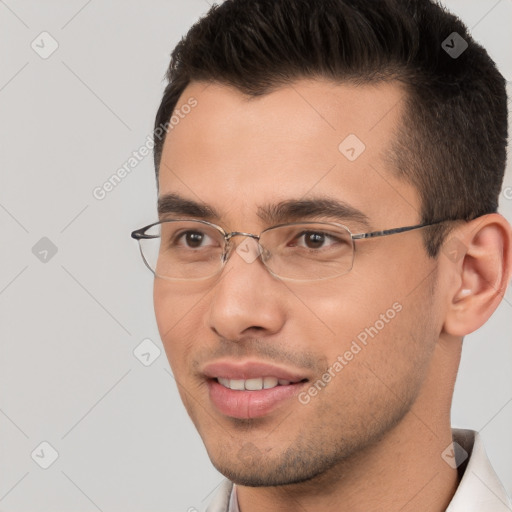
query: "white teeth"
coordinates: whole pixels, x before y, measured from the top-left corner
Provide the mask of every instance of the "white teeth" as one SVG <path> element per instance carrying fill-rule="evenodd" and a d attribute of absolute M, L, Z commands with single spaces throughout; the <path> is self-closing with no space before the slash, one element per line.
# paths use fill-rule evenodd
<path fill-rule="evenodd" d="M 229 379 L 219 377 L 218 379 L 219 383 L 225 387 L 229 388 L 230 387 L 229 384 L 230 383 Z"/>
<path fill-rule="evenodd" d="M 245 382 L 244 380 L 240 379 L 241 380 L 235 379 L 231 379 L 230 382 L 229 387 L 233 390 L 244 390 L 245 388 L 244 384 Z"/>
<path fill-rule="evenodd" d="M 253 391 L 255 390 L 270 389 L 280 385 L 289 385 L 291 381 L 275 378 L 277 377 L 270 377 L 246 379 L 247 380 L 239 379 L 230 379 L 219 377 L 216 379 L 222 386 L 234 390 L 249 390 Z"/>
<path fill-rule="evenodd" d="M 248 390 L 259 390 L 263 389 L 263 379 L 261 378 L 254 378 L 252 379 L 247 379 L 245 382 L 245 389 Z"/>
<path fill-rule="evenodd" d="M 263 388 L 266 389 L 272 388 L 277 386 L 278 384 L 278 379 L 274 377 L 265 377 L 263 380 Z"/>

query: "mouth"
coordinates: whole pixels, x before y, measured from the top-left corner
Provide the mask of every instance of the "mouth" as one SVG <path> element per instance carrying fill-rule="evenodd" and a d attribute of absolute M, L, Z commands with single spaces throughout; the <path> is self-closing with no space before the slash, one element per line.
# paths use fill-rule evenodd
<path fill-rule="evenodd" d="M 215 409 L 223 415 L 233 418 L 241 419 L 260 418 L 290 403 L 300 390 L 310 379 L 296 371 L 259 362 L 248 362 L 244 363 L 225 361 L 211 364 L 206 366 L 203 371 L 208 385 L 210 400 Z"/>
<path fill-rule="evenodd" d="M 307 379 L 303 379 L 298 381 L 292 381 L 271 376 L 261 377 L 247 379 L 232 379 L 221 377 L 217 377 L 216 380 L 218 383 L 226 388 L 236 391 L 256 391 L 266 389 L 272 389 L 281 386 L 287 386 L 296 384 L 307 381 Z"/>

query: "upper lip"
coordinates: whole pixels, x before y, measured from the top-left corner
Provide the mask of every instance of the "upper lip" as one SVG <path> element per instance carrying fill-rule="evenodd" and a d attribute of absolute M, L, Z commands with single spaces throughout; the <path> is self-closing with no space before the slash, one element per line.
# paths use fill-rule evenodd
<path fill-rule="evenodd" d="M 204 366 L 203 373 L 206 377 L 211 378 L 242 379 L 243 380 L 265 377 L 274 377 L 292 382 L 298 382 L 307 378 L 304 374 L 298 371 L 263 362 L 253 361 L 243 361 L 223 360 L 209 363 Z"/>

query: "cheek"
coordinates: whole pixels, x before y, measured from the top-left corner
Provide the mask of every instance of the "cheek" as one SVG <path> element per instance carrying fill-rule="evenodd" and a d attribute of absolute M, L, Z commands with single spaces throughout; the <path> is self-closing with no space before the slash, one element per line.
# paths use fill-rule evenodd
<path fill-rule="evenodd" d="M 374 331 L 373 327 L 376 323 L 379 331 L 386 330 L 387 326 L 398 316 L 401 304 L 398 298 L 402 294 L 395 292 L 395 287 L 385 283 L 383 285 L 369 275 L 361 276 L 354 275 L 344 276 L 329 283 L 326 282 L 316 289 L 312 287 L 302 289 L 294 288 L 294 294 L 297 300 L 292 303 L 293 312 L 290 316 L 295 324 L 300 324 L 300 329 L 310 333 L 316 333 L 315 337 L 319 342 L 326 341 L 326 347 L 331 346 L 333 341 L 342 345 L 361 334 L 360 338 L 364 339 L 366 330 Z"/>
<path fill-rule="evenodd" d="M 166 292 L 165 288 L 159 280 L 155 278 L 153 289 L 153 302 L 156 320 L 161 339 L 165 346 L 167 335 L 167 333 L 172 332 L 172 325 L 175 321 L 174 314 L 172 314 L 174 306 L 174 301 L 171 294 Z"/>
<path fill-rule="evenodd" d="M 414 394 L 426 376 L 438 337 L 435 315 L 429 305 L 432 300 L 429 288 L 425 283 L 411 292 L 408 279 L 396 283 L 393 293 L 388 293 L 385 300 L 378 301 L 377 309 L 372 306 L 371 312 L 366 317 L 366 323 L 355 336 L 356 341 L 362 350 L 358 357 L 370 374 L 370 380 L 388 389 L 391 395 L 399 397 L 403 395 Z"/>
<path fill-rule="evenodd" d="M 174 315 L 169 313 L 174 307 L 173 295 L 169 292 L 159 279 L 155 279 L 153 289 L 153 301 L 156 321 L 161 335 L 165 330 L 171 327 Z"/>
<path fill-rule="evenodd" d="M 156 279 L 153 290 L 153 300 L 156 320 L 161 340 L 173 373 L 177 375 L 182 374 L 187 365 L 186 361 L 193 348 L 191 341 L 197 338 L 198 328 L 198 315 L 201 304 L 200 297 L 180 293 L 175 290 L 169 290 L 169 283 Z"/>
<path fill-rule="evenodd" d="M 334 364 L 341 355 L 343 367 L 349 366 L 353 367 L 349 374 L 356 375 L 351 371 L 363 364 L 381 372 L 392 383 L 414 371 L 421 371 L 418 367 L 426 367 L 437 336 L 435 323 L 428 305 L 432 300 L 427 282 L 416 276 L 418 282 L 424 281 L 418 286 L 414 281 L 412 273 L 394 271 L 391 275 L 382 272 L 377 268 L 370 269 L 363 274 L 356 272 L 342 280 L 334 281 L 320 290 L 310 290 L 297 295 L 307 307 L 308 317 L 302 313 L 295 316 L 300 321 L 299 329 L 311 340 L 315 340 L 315 350 L 327 357 L 330 365 Z M 361 368 L 364 374 L 369 369 Z"/>
<path fill-rule="evenodd" d="M 329 384 L 319 394 L 318 406 L 328 407 L 337 411 L 345 416 L 344 425 L 350 429 L 366 428 L 366 423 L 398 409 L 413 400 L 425 379 L 435 342 L 435 338 L 429 330 L 427 314 L 419 321 L 417 307 L 409 302 L 402 304 L 395 303 L 395 308 L 377 308 L 368 314 L 343 316 L 339 323 L 339 335 L 334 343 L 323 345 L 322 349 L 327 356 L 331 377 Z"/>

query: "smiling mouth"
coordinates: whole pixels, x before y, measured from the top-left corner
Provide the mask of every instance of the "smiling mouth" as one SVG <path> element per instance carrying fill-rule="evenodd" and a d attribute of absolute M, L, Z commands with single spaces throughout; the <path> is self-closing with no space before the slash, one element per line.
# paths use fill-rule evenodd
<path fill-rule="evenodd" d="M 281 386 L 287 386 L 305 382 L 309 379 L 305 379 L 294 381 L 286 380 L 271 376 L 266 376 L 266 377 L 243 379 L 232 379 L 220 377 L 213 379 L 225 388 L 236 391 L 255 391 L 275 388 Z"/>

